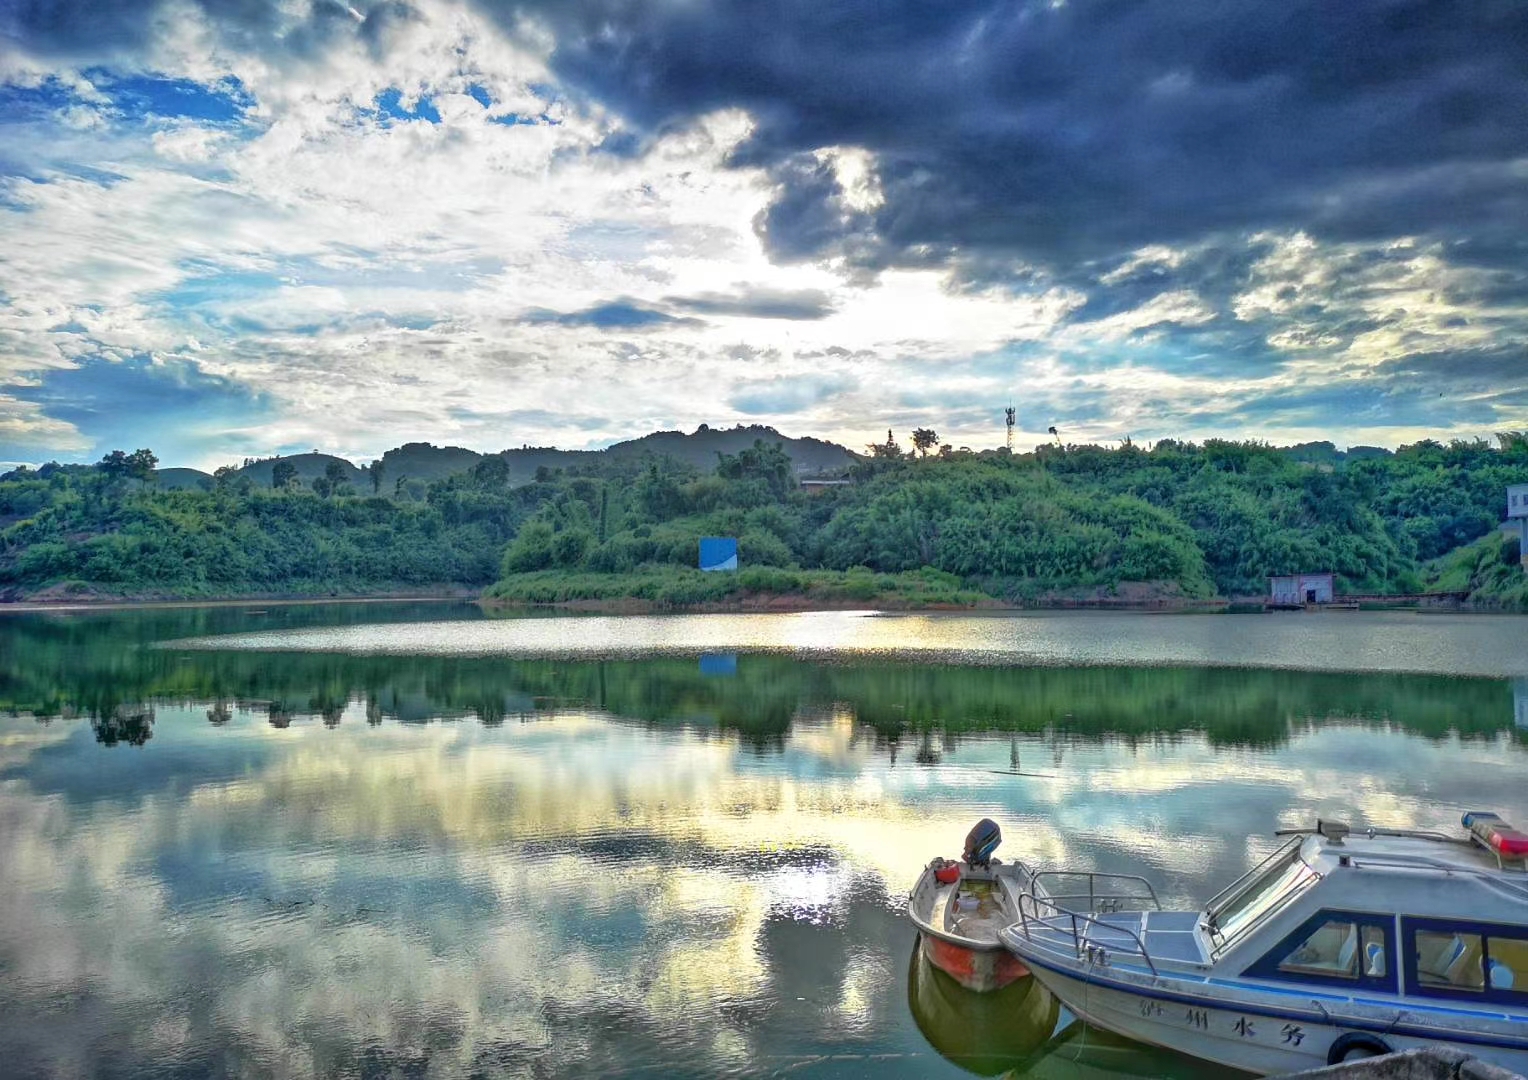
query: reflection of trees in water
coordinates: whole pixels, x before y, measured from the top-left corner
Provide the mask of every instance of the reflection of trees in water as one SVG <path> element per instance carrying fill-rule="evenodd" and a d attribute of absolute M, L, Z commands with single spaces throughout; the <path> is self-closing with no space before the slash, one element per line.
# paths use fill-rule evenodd
<path fill-rule="evenodd" d="M 227 723 L 231 702 L 265 709 L 276 728 L 309 716 L 333 727 L 351 704 L 363 702 L 368 723 L 474 718 L 487 725 L 546 718 L 571 709 L 598 709 L 621 721 L 726 733 L 760 754 L 778 751 L 794 725 L 850 718 L 856 743 L 867 740 L 894 760 L 911 736 L 916 760 L 930 763 L 948 757 L 965 735 L 998 732 L 1040 735 L 1057 758 L 1070 744 L 1108 738 L 1134 743 L 1204 736 L 1214 745 L 1277 746 L 1311 725 L 1379 722 L 1433 738 L 1509 733 L 1528 744 L 1528 730 L 1514 726 L 1512 687 L 1504 680 L 1191 668 L 970 668 L 885 662 L 809 663 L 775 655 L 743 655 L 725 679 L 707 675 L 695 657 L 592 661 L 239 652 L 187 652 L 134 646 L 108 634 L 92 645 L 50 621 L 35 635 L 0 626 L 11 649 L 0 656 L 0 709 L 43 717 L 80 714 L 117 724 L 118 710 L 138 702 L 217 702 L 207 713 L 211 724 Z"/>
<path fill-rule="evenodd" d="M 91 721 L 96 741 L 104 746 L 115 746 L 120 743 L 132 746 L 142 746 L 151 738 L 155 715 L 153 708 L 148 706 L 117 706 L 110 715 L 97 717 Z"/>

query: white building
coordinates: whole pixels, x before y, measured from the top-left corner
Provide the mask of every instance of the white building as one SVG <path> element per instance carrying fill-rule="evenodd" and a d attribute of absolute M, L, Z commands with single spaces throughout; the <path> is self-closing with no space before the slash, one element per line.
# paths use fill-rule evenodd
<path fill-rule="evenodd" d="M 1507 490 L 1507 518 L 1502 527 L 1502 532 L 1519 537 L 1521 558 L 1525 571 L 1528 571 L 1528 484 L 1510 485 Z"/>
<path fill-rule="evenodd" d="M 1309 603 L 1331 603 L 1334 598 L 1334 575 L 1330 573 L 1314 573 L 1270 577 L 1270 602 L 1276 605 L 1301 605 Z"/>

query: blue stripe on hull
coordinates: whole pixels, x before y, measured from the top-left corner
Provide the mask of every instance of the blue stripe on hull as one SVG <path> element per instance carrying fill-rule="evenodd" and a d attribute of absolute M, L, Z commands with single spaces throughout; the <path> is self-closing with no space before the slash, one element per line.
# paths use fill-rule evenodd
<path fill-rule="evenodd" d="M 1365 1031 L 1442 1042 L 1475 1045 L 1510 1051 L 1528 1051 L 1528 1038 L 1482 1035 L 1451 1029 L 1420 1027 L 1398 1023 L 1385 1023 L 1345 1017 L 1340 1020 L 1319 1010 L 1313 1012 L 1276 1009 L 1268 1006 L 1231 1002 L 1226 999 L 1168 992 L 1101 978 L 1079 970 L 1060 966 L 1020 953 L 1021 959 L 1033 969 L 1044 969 L 1075 981 L 1149 999 L 1223 1011 L 1229 1010 L 1251 1015 L 1335 1026 L 1345 1030 Z M 1395 1007 L 1404 1013 L 1408 1006 L 1396 1001 Z M 1528 1019 L 1509 1021 L 1528 1024 Z"/>

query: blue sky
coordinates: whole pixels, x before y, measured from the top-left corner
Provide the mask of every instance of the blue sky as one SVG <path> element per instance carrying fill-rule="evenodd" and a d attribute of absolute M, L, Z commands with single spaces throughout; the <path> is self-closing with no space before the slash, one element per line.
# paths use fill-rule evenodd
<path fill-rule="evenodd" d="M 507 5 L 491 0 L 247 3 L 230 0 L 49 0 L 0 15 L 0 463 L 92 459 L 115 447 L 152 446 L 166 463 L 204 466 L 314 447 L 362 461 L 411 439 L 490 449 L 526 444 L 592 447 L 657 429 L 760 421 L 857 445 L 925 425 L 959 446 L 1001 443 L 1003 406 L 1018 407 L 1021 445 L 1042 441 L 1053 424 L 1075 441 L 1223 436 L 1391 445 L 1528 426 L 1528 8 L 1503 0 L 1450 10 L 1416 0 L 1350 5 L 1194 0 L 1179 4 L 822 0 L 753 5 L 591 0 Z"/>

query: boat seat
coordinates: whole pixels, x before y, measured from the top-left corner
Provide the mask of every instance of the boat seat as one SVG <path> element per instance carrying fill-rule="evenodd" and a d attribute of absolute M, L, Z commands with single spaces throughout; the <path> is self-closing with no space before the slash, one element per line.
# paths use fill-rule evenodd
<path fill-rule="evenodd" d="M 1359 933 L 1357 924 L 1350 924 L 1337 956 L 1336 970 L 1340 972 L 1348 972 L 1352 970 L 1354 960 L 1357 949 Z"/>
<path fill-rule="evenodd" d="M 1462 938 L 1456 936 L 1457 946 L 1451 953 L 1452 959 L 1444 971 L 1448 982 L 1454 985 L 1478 989 L 1484 985 L 1484 975 L 1481 963 L 1481 954 L 1478 947 L 1468 947 Z"/>
<path fill-rule="evenodd" d="M 1423 982 L 1472 989 L 1481 989 L 1485 984 L 1482 956 L 1481 940 L 1479 936 L 1454 934 L 1440 946 L 1423 951 L 1418 932 L 1419 946 L 1417 952 L 1418 975 Z"/>

